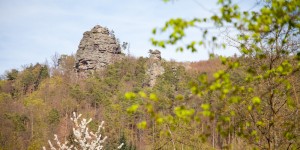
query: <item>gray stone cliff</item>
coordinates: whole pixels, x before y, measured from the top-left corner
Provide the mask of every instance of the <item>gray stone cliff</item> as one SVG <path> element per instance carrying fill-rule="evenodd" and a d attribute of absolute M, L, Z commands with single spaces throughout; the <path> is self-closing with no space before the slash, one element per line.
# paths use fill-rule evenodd
<path fill-rule="evenodd" d="M 80 42 L 78 49 L 76 53 L 75 69 L 79 76 L 82 77 L 86 77 L 89 73 L 93 73 L 96 70 L 100 70 L 104 69 L 107 65 L 111 64 L 118 60 L 122 59 L 123 55 L 124 56 L 121 52 L 121 48 L 119 43 L 116 39 L 112 31 L 111 33 L 107 28 L 97 25 L 90 30 L 92 31 L 88 31 L 84 32 L 83 37 Z"/>

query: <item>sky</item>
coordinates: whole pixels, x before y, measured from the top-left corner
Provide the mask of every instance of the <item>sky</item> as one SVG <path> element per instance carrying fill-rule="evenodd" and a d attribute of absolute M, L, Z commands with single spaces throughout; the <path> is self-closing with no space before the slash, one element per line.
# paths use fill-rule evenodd
<path fill-rule="evenodd" d="M 163 58 L 167 60 L 172 59 L 178 61 L 196 61 L 208 59 L 208 51 L 204 49 L 200 49 L 197 54 L 187 51 L 183 53 L 176 52 L 174 47 L 169 47 L 162 49 L 152 46 L 150 40 L 153 36 L 151 32 L 154 27 L 162 27 L 168 19 L 179 17 L 186 19 L 191 19 L 195 17 L 206 17 L 212 14 L 206 10 L 216 10 L 215 0 L 206 1 L 200 0 L 180 0 L 169 3 L 165 3 L 160 0 L 25 0 L 0 0 L 0 74 L 3 74 L 6 70 L 15 69 L 20 69 L 25 65 L 38 63 L 43 63 L 47 60 L 51 64 L 51 58 L 55 53 L 71 55 L 76 53 L 80 41 L 84 32 L 90 30 L 97 24 L 106 27 L 115 32 L 116 37 L 120 39 L 121 43 L 127 41 L 130 45 L 130 54 L 137 57 L 142 56 L 147 58 L 149 49 L 157 49 L 161 50 Z M 235 51 L 225 50 L 215 52 L 224 55 L 232 55 Z M 190 38 L 197 38 L 202 33 L 192 31 Z"/>

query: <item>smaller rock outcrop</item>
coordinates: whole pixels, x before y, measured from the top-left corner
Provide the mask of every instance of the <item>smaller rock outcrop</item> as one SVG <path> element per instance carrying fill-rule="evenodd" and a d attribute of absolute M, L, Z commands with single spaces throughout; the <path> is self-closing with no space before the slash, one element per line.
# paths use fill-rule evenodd
<path fill-rule="evenodd" d="M 158 50 L 152 50 L 150 49 L 149 51 L 150 55 L 150 59 L 155 60 L 159 60 L 160 62 L 161 58 L 161 52 Z"/>
<path fill-rule="evenodd" d="M 150 55 L 148 65 L 149 63 L 148 67 L 149 65 L 147 72 L 146 70 L 146 74 L 149 78 L 149 83 L 147 84 L 151 87 L 153 87 L 155 85 L 157 77 L 158 77 L 164 73 L 165 71 L 161 63 L 161 52 L 158 50 L 149 50 Z"/>

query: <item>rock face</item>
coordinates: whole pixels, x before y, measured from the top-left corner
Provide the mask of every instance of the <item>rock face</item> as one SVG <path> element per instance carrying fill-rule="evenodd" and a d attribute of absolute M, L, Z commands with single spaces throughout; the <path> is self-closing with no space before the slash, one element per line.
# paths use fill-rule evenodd
<path fill-rule="evenodd" d="M 150 87 L 153 87 L 155 85 L 157 77 L 163 74 L 165 70 L 164 69 L 162 65 L 161 64 L 161 52 L 157 50 L 149 50 L 150 55 L 148 69 L 146 72 L 147 76 L 149 76 L 149 83 L 148 83 Z"/>
<path fill-rule="evenodd" d="M 154 50 L 154 51 L 150 49 L 149 51 L 150 57 L 150 59 L 155 60 L 156 60 L 160 61 L 161 59 L 161 52 L 158 50 Z"/>
<path fill-rule="evenodd" d="M 83 37 L 80 42 L 76 55 L 76 61 L 75 67 L 76 71 L 80 77 L 86 77 L 90 72 L 92 73 L 96 70 L 100 70 L 104 69 L 107 65 L 114 63 L 116 60 L 120 60 L 124 55 L 121 52 L 121 48 L 119 43 L 116 39 L 113 32 L 111 32 L 106 28 L 99 25 L 97 25 L 90 30 L 92 31 L 88 31 L 84 32 Z"/>

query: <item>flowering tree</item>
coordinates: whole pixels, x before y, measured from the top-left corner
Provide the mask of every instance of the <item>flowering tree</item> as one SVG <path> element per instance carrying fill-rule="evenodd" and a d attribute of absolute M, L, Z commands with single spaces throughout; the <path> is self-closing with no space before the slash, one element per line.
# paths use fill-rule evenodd
<path fill-rule="evenodd" d="M 78 144 L 78 147 L 69 144 L 69 141 L 66 141 L 62 144 L 59 140 L 57 135 L 56 134 L 54 135 L 56 143 L 57 146 L 54 146 L 50 140 L 48 142 L 51 149 L 52 150 L 70 150 L 75 149 L 75 150 L 79 149 L 86 150 L 100 150 L 104 148 L 103 144 L 107 138 L 107 136 L 103 137 L 100 131 L 105 128 L 104 127 L 104 121 L 101 122 L 96 133 L 94 133 L 91 131 L 88 130 L 90 129 L 86 126 L 93 120 L 91 118 L 88 120 L 84 118 L 80 121 L 81 114 L 78 115 L 74 112 L 72 117 L 71 118 L 75 126 L 75 128 L 73 128 L 73 133 L 75 138 L 74 142 Z M 123 143 L 118 147 L 118 149 L 122 149 Z M 47 148 L 43 147 L 44 150 L 47 150 L 45 149 Z"/>

